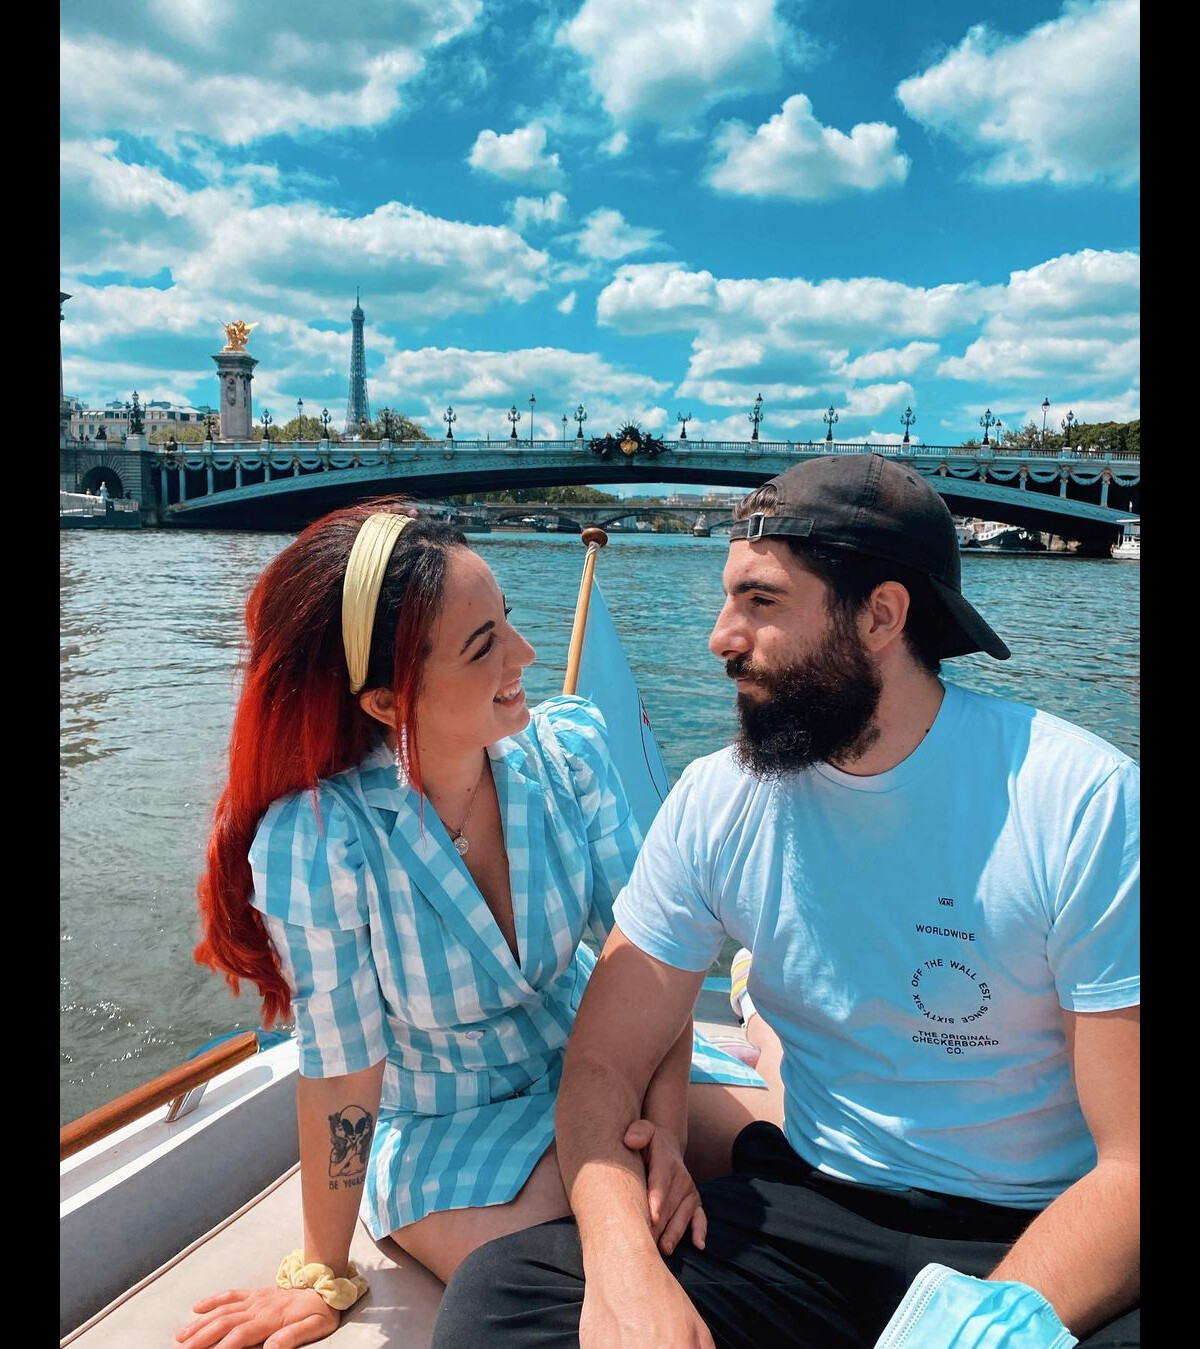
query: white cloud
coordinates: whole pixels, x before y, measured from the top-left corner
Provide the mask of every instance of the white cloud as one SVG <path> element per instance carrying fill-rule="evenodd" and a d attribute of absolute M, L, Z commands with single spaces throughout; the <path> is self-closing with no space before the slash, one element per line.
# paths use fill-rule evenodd
<path fill-rule="evenodd" d="M 510 133 L 499 134 L 489 129 L 480 132 L 467 159 L 472 167 L 505 180 L 548 186 L 563 181 L 563 174 L 558 153 L 545 155 L 547 133 L 544 124 L 533 122 Z"/>
<path fill-rule="evenodd" d="M 886 377 L 893 375 L 910 375 L 939 351 L 937 343 L 913 342 L 900 349 L 892 348 L 867 353 L 853 360 L 846 362 L 842 369 L 846 377 L 854 380 Z"/>
<path fill-rule="evenodd" d="M 760 391 L 772 412 L 785 404 L 808 419 L 811 399 L 834 401 L 848 418 L 873 418 L 915 401 L 911 376 L 934 365 L 940 378 L 984 381 L 998 392 L 1053 378 L 1060 393 L 1075 388 L 1127 388 L 1136 379 L 1139 356 L 1137 329 L 1139 260 L 1136 254 L 1083 250 L 1012 274 L 1007 285 L 984 286 L 971 282 L 915 287 L 873 276 L 810 282 L 802 278 L 722 278 L 675 263 L 624 264 L 597 298 L 597 320 L 626 334 L 692 333 L 692 356 L 677 394 L 717 406 L 748 406 Z M 879 336 L 886 333 L 901 341 L 880 349 Z"/>
<path fill-rule="evenodd" d="M 555 307 L 562 314 L 567 315 L 573 312 L 576 302 L 576 292 L 572 290 L 559 301 Z"/>
<path fill-rule="evenodd" d="M 619 130 L 601 144 L 601 150 L 610 157 L 617 157 L 624 154 L 629 144 L 629 136 L 625 131 Z"/>
<path fill-rule="evenodd" d="M 1125 381 L 1140 370 L 1140 339 L 1136 337 L 1125 341 L 1028 335 L 1021 338 L 1003 338 L 983 337 L 970 344 L 962 356 L 948 358 L 938 366 L 937 373 L 947 378 L 1007 384 L 1015 379 L 1051 378 L 1061 387 L 1065 383 L 1086 386 L 1115 379 Z"/>
<path fill-rule="evenodd" d="M 531 227 L 538 227 L 548 224 L 560 223 L 568 215 L 568 203 L 565 195 L 557 191 L 551 191 L 548 195 L 541 197 L 518 197 L 511 203 L 510 210 L 513 225 L 519 231 Z"/>
<path fill-rule="evenodd" d="M 574 50 L 583 60 L 593 86 L 618 129 L 644 121 L 671 130 L 688 129 L 700 114 L 724 99 L 774 87 L 780 75 L 780 50 L 787 36 L 775 12 L 774 0 L 691 0 L 684 6 L 673 0 L 585 0 L 576 16 L 558 30 L 555 41 Z"/>
<path fill-rule="evenodd" d="M 591 213 L 584 221 L 584 227 L 578 236 L 578 248 L 583 255 L 602 261 L 613 261 L 654 246 L 660 232 L 654 229 L 630 225 L 618 210 L 602 208 Z"/>
<path fill-rule="evenodd" d="M 741 121 L 725 122 L 718 130 L 713 141 L 714 159 L 706 179 L 712 187 L 737 195 L 805 201 L 827 200 L 857 191 L 870 191 L 903 183 L 907 177 L 910 160 L 896 149 L 897 129 L 882 122 L 856 124 L 848 134 L 821 124 L 813 115 L 810 100 L 801 93 L 787 98 L 780 111 L 753 132 Z"/>
<path fill-rule="evenodd" d="M 1041 328 L 1054 323 L 1056 331 L 1082 323 L 1094 331 L 1097 325 L 1137 323 L 1140 304 L 1140 253 L 1084 249 L 1077 253 L 1062 255 L 1028 269 L 1013 272 L 994 313 L 997 319 L 1006 319 L 1017 325 L 1035 323 Z"/>
<path fill-rule="evenodd" d="M 64 289 L 77 295 L 90 277 L 112 270 L 155 281 L 155 288 L 109 287 L 95 292 L 114 299 L 93 329 L 73 301 L 74 341 L 84 345 L 165 320 L 156 310 L 165 304 L 189 319 L 188 330 L 198 333 L 228 319 L 231 305 L 245 311 L 246 320 L 344 321 L 356 285 L 361 284 L 368 315 L 396 313 L 416 322 L 459 312 L 481 312 L 503 301 L 522 303 L 547 286 L 548 257 L 507 226 L 483 226 L 440 218 L 393 201 L 355 218 L 309 200 L 255 206 L 245 186 L 190 190 L 152 168 L 118 161 L 109 142 L 68 142 L 64 147 Z M 161 284 L 157 274 L 168 269 L 173 284 Z M 87 222 L 87 228 L 70 228 L 73 219 Z"/>
<path fill-rule="evenodd" d="M 987 290 L 974 283 L 955 283 L 923 288 L 875 277 L 831 279 L 816 283 L 799 278 L 719 279 L 707 271 L 691 271 L 676 263 L 624 264 L 598 298 L 597 320 L 624 333 L 638 333 L 697 330 L 712 322 L 726 339 L 746 333 L 790 334 L 794 340 L 851 335 L 873 343 L 881 331 L 901 337 L 934 337 L 964 323 L 976 321 Z"/>
<path fill-rule="evenodd" d="M 449 400 L 459 417 L 455 433 L 462 438 L 489 435 L 494 439 L 505 439 L 510 427 L 505 415 L 512 405 L 522 414 L 517 436 L 528 435 L 529 395 L 535 394 L 534 431 L 537 438 L 561 436 L 561 416 L 568 415 L 568 437 L 575 435 L 574 410 L 582 401 L 589 416 L 584 435 L 592 434 L 593 427 L 610 428 L 620 419 L 632 417 L 644 424 L 670 387 L 665 382 L 613 365 L 600 355 L 547 347 L 503 351 L 431 347 L 391 353 L 372 385 L 403 390 L 410 406 L 426 405 L 422 414 L 432 424 Z"/>
<path fill-rule="evenodd" d="M 245 145 L 265 136 L 381 126 L 394 117 L 401 105 L 402 88 L 423 70 L 427 54 L 468 30 L 482 10 L 482 0 L 406 0 L 400 5 L 374 0 L 356 4 L 353 23 L 342 37 L 330 22 L 328 6 L 315 0 L 298 0 L 286 7 L 175 0 L 98 7 L 80 0 L 66 0 L 60 15 L 60 113 L 64 129 L 86 133 L 118 128 L 173 149 L 182 137 L 196 134 L 230 145 Z M 120 72 L 116 78 L 97 78 L 97 72 Z"/>
<path fill-rule="evenodd" d="M 1107 181 L 1118 187 L 1136 184 L 1140 176 L 1140 0 L 1068 0 L 1061 16 L 1014 39 L 1001 38 L 983 25 L 972 26 L 957 48 L 922 73 L 901 82 L 895 93 L 908 114 L 931 130 L 947 134 L 976 157 L 978 176 L 992 184 L 1046 181 L 1061 185 Z"/>

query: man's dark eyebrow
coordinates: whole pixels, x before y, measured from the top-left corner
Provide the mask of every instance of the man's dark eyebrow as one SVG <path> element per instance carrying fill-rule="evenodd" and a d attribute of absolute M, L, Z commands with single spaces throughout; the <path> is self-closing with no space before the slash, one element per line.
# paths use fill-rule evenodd
<path fill-rule="evenodd" d="M 470 645 L 480 636 L 494 628 L 495 624 L 494 620 L 487 620 L 473 631 L 466 639 L 460 649 L 460 654 L 463 654 Z"/>
<path fill-rule="evenodd" d="M 728 594 L 735 595 L 741 595 L 753 591 L 760 591 L 778 595 L 784 595 L 788 593 L 788 587 L 765 581 L 745 580 L 737 583 Z"/>

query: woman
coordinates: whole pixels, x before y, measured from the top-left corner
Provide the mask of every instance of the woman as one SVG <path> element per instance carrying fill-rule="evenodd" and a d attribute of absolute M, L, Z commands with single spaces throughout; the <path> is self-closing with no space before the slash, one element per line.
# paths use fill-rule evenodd
<path fill-rule="evenodd" d="M 560 697 L 528 710 L 520 676 L 535 654 L 513 625 L 497 581 L 460 532 L 392 500 L 339 510 L 310 526 L 267 567 L 247 601 L 248 664 L 231 734 L 229 781 L 219 801 L 199 892 L 204 928 L 196 959 L 224 972 L 235 992 L 242 978 L 258 985 L 266 1025 L 294 1013 L 300 1052 L 298 1095 L 304 1247 L 283 1261 L 277 1288 L 223 1293 L 195 1305 L 199 1317 L 175 1336 L 190 1349 L 207 1349 L 233 1330 L 237 1343 L 291 1346 L 328 1336 L 362 1290 L 347 1256 L 359 1208 L 374 1238 L 389 1235 L 443 1280 L 483 1241 L 569 1212 L 553 1149 L 553 1109 L 565 1042 L 594 957 L 581 941 L 587 928 L 602 942 L 641 839 L 605 746 L 604 721 L 583 699 Z M 651 1213 L 664 1250 L 704 1227 L 694 1187 L 670 1148 L 692 1128 L 702 1171 L 722 1168 L 737 1130 L 774 1109 L 755 1073 L 691 1035 L 690 1026 L 659 1069 L 642 1106 L 664 1156 L 651 1159 Z M 691 1122 L 679 1116 L 691 1065 Z"/>

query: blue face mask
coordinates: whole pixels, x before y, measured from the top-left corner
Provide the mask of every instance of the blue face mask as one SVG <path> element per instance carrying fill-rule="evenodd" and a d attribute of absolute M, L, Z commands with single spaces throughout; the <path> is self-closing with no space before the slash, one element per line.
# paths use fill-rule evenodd
<path fill-rule="evenodd" d="M 1079 1342 L 1065 1327 L 1048 1301 L 1032 1287 L 1016 1281 L 992 1281 L 967 1276 L 939 1264 L 929 1264 L 917 1275 L 875 1345 L 875 1349 L 997 1349 L 1073 1349 Z"/>

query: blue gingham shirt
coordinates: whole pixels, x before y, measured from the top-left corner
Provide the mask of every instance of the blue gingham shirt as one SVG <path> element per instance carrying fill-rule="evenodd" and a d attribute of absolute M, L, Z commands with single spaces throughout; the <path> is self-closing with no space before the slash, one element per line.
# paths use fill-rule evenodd
<path fill-rule="evenodd" d="M 293 994 L 302 1076 L 327 1077 L 360 1071 L 386 1058 L 381 1109 L 439 1116 L 523 1094 L 559 1064 L 588 970 L 575 954 L 586 929 L 601 943 L 613 926 L 612 901 L 627 879 L 642 839 L 608 754 L 604 723 L 598 709 L 581 698 L 560 695 L 536 707 L 527 730 L 488 748 L 502 816 L 520 961 L 516 960 L 434 809 L 398 780 L 394 754 L 381 743 L 356 767 L 270 805 L 250 849 L 255 908 L 259 908 Z"/>

